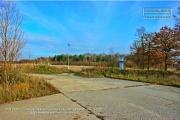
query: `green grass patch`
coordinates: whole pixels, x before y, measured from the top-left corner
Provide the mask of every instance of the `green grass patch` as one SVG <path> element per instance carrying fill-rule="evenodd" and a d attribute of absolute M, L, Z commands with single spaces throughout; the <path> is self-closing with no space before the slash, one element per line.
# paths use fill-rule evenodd
<path fill-rule="evenodd" d="M 103 77 L 114 78 L 118 79 L 129 80 L 143 82 L 158 84 L 172 86 L 180 87 L 180 73 L 178 72 L 167 71 L 153 70 L 121 70 L 117 68 L 95 68 L 91 69 L 85 69 L 80 72 L 75 75 L 77 75 L 85 77 L 94 77 L 99 78 Z"/>

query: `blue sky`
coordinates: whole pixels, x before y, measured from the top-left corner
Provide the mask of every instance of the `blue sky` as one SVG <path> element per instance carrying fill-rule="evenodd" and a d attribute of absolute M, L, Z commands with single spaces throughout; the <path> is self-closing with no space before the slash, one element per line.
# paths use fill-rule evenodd
<path fill-rule="evenodd" d="M 112 47 L 115 53 L 126 54 L 130 53 L 129 47 L 136 38 L 135 33 L 136 29 L 142 26 L 144 26 L 148 32 L 153 32 L 158 31 L 161 27 L 166 25 L 170 27 L 174 26 L 174 19 L 144 19 L 142 16 L 142 7 L 168 7 L 172 8 L 173 15 L 177 13 L 178 1 L 158 1 L 160 2 L 154 1 L 113 1 L 66 1 L 53 1 L 55 2 L 47 1 L 18 1 L 17 4 L 21 13 L 27 17 L 23 24 L 22 29 L 25 30 L 28 37 L 28 42 L 26 46 L 23 50 L 22 58 L 34 58 L 43 56 L 44 57 L 53 56 L 59 54 L 64 54 L 68 53 L 68 44 L 70 44 L 69 50 L 70 54 L 81 54 L 89 52 L 90 53 L 104 53 L 108 54 Z"/>

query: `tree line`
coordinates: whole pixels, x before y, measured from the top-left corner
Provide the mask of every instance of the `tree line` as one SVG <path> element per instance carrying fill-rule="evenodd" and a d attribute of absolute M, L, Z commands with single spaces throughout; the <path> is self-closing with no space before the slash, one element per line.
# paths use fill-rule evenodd
<path fill-rule="evenodd" d="M 143 26 L 141 27 L 136 29 L 136 33 L 137 39 L 135 40 L 134 41 L 130 47 L 131 53 L 127 58 L 128 60 L 126 64 L 130 66 L 132 66 L 134 63 L 139 69 L 140 67 L 143 71 L 146 67 L 149 71 L 150 67 L 162 69 L 162 66 L 166 72 L 169 66 L 170 67 L 175 67 L 179 69 L 180 69 L 180 18 L 174 15 L 173 17 L 175 21 L 175 25 L 174 28 L 171 28 L 167 26 L 163 26 L 159 31 L 160 32 L 146 32 L 145 26 L 144 28 Z M 180 7 L 178 7 L 178 14 L 180 14 Z"/>
<path fill-rule="evenodd" d="M 76 55 L 78 54 L 73 55 L 69 55 L 70 65 L 90 65 L 88 66 L 93 65 L 103 66 L 112 67 L 118 67 L 119 53 L 114 54 L 112 51 L 110 54 L 103 54 L 105 53 L 101 54 L 87 53 Z M 60 63 L 63 64 L 67 64 L 68 56 L 67 54 L 63 54 L 59 55 L 55 55 L 52 59 L 53 63 L 56 64 Z"/>

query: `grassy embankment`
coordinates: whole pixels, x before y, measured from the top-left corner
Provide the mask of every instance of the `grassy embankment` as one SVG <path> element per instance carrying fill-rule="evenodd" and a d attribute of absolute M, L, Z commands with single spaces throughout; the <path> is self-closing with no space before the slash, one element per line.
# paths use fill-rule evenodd
<path fill-rule="evenodd" d="M 67 72 L 67 69 L 65 68 L 52 67 L 47 65 L 25 65 L 21 66 L 21 68 L 24 73 L 39 74 L 60 74 L 64 72 Z"/>
<path fill-rule="evenodd" d="M 46 81 L 44 78 L 37 77 L 25 75 L 24 73 L 28 73 L 45 74 L 57 74 L 62 73 L 61 70 L 58 69 L 53 67 L 50 67 L 46 65 L 35 65 L 37 66 L 32 65 L 24 66 L 20 65 L 16 65 L 16 67 L 12 67 L 9 69 L 8 76 L 8 84 L 3 82 L 3 67 L 0 67 L 0 104 L 3 103 L 20 100 L 25 99 L 48 95 L 59 93 L 60 91 L 57 89 L 51 84 L 47 82 Z"/>
<path fill-rule="evenodd" d="M 78 73 L 77 74 L 77 75 L 85 77 L 103 77 L 114 78 L 118 79 L 129 80 L 143 82 L 158 84 L 172 86 L 180 87 L 180 73 L 178 72 L 174 72 L 166 71 L 168 72 L 157 70 L 138 70 L 121 70 L 117 68 L 94 68 L 92 69 L 85 69 Z"/>

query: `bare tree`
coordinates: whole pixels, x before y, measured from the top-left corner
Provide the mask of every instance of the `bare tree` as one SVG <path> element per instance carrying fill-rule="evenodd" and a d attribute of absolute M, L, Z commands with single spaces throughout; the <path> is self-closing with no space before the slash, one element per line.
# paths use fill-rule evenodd
<path fill-rule="evenodd" d="M 140 40 L 137 40 L 141 43 L 142 53 L 142 70 L 144 70 L 145 63 L 144 63 L 145 49 L 145 37 L 146 31 L 144 27 L 143 26 L 137 29 L 136 30 L 136 34 L 135 35 L 139 37 L 138 39 Z"/>
<path fill-rule="evenodd" d="M 156 33 L 146 33 L 145 35 L 145 39 L 147 46 L 146 44 L 147 48 L 147 51 L 146 49 L 147 52 L 146 51 L 147 58 L 147 68 L 149 71 L 151 59 L 152 54 L 151 50 L 152 52 L 151 47 L 152 49 L 152 41 L 154 37 L 154 34 Z"/>
<path fill-rule="evenodd" d="M 131 44 L 133 45 L 130 45 L 130 50 L 132 53 L 132 54 L 136 53 L 136 51 L 140 48 L 141 48 L 140 42 L 137 40 L 133 40 L 135 41 Z"/>
<path fill-rule="evenodd" d="M 180 5 L 178 8 L 177 16 L 175 15 L 173 15 L 173 17 L 175 21 L 174 29 L 176 33 L 179 37 L 178 41 L 179 40 L 180 42 Z M 176 57 L 175 67 L 178 69 L 180 69 L 180 56 Z M 180 49 L 179 50 L 180 52 Z"/>
<path fill-rule="evenodd" d="M 16 3 L 12 1 L 6 0 L 0 0 L 1 5 L 0 8 L 0 59 L 3 63 L 0 68 L 1 70 L 0 81 L 3 85 L 6 91 L 8 90 L 10 84 L 14 82 L 12 78 L 12 77 L 14 74 L 13 68 L 11 63 L 16 60 L 20 57 L 20 53 L 23 47 L 25 46 L 26 42 L 26 37 L 24 32 L 22 31 L 21 26 L 24 20 L 24 18 L 19 12 L 19 11 L 16 6 Z"/>
<path fill-rule="evenodd" d="M 175 30 L 179 30 L 180 32 L 180 19 L 179 15 L 175 16 L 177 15 L 173 15 L 173 17 L 175 21 L 175 27 L 174 25 L 175 29 Z M 180 7 L 179 5 L 177 14 L 180 14 Z"/>
<path fill-rule="evenodd" d="M 108 62 L 108 66 L 111 67 L 117 67 L 117 65 L 119 57 L 118 53 L 115 54 L 112 46 L 110 49 L 110 52 L 108 56 L 109 56 Z"/>
<path fill-rule="evenodd" d="M 20 52 L 25 45 L 26 43 L 26 38 L 25 34 L 20 27 L 21 27 L 22 24 L 24 20 L 24 18 L 19 12 L 19 11 L 16 6 L 15 2 L 3 0 L 1 0 L 1 4 L 2 4 L 0 8 L 0 45 L 1 49 L 0 54 L 2 61 L 13 61 L 17 60 L 20 56 Z"/>

